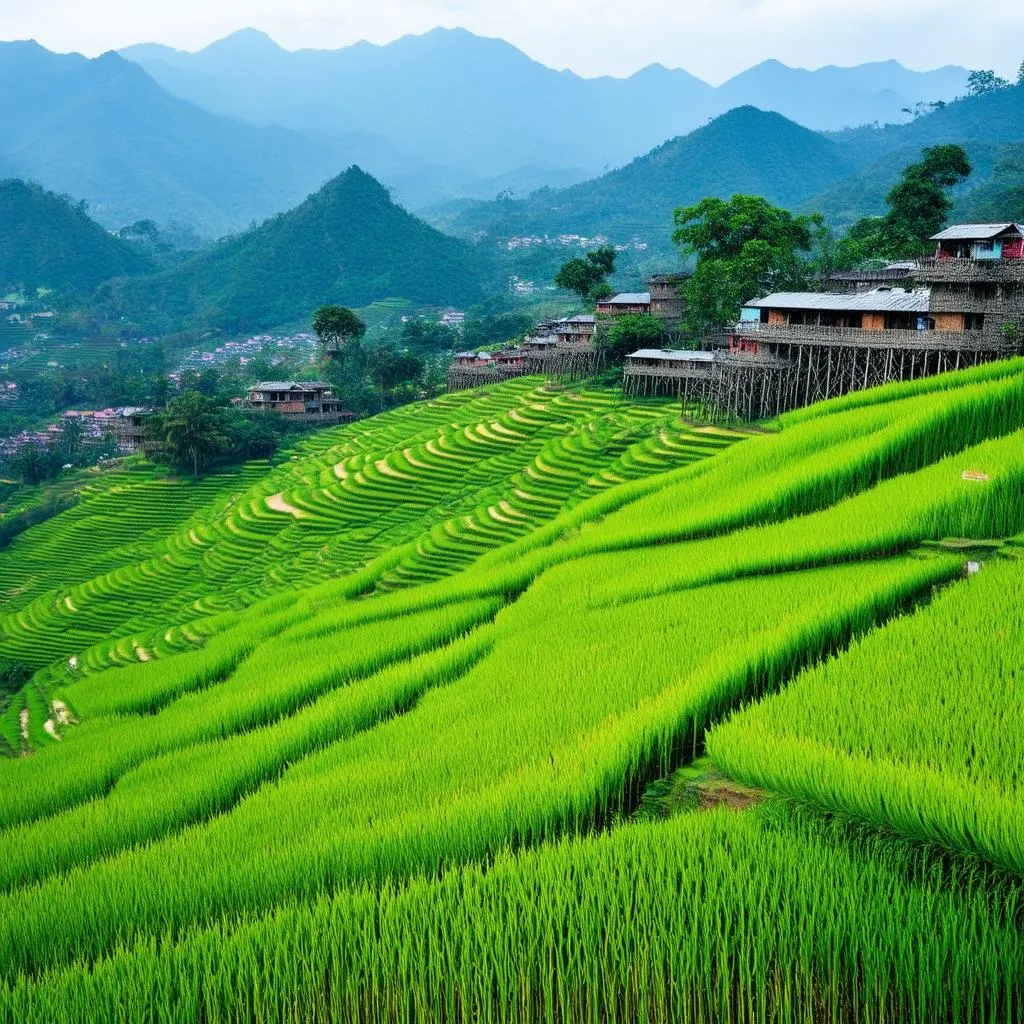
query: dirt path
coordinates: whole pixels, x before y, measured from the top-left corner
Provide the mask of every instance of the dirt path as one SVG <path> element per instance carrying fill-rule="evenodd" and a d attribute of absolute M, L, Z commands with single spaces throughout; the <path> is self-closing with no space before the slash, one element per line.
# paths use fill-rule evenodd
<path fill-rule="evenodd" d="M 22 709 L 19 715 L 19 729 L 21 741 L 21 755 L 26 757 L 29 752 L 29 710 L 27 707 Z"/>
<path fill-rule="evenodd" d="M 339 462 L 334 467 L 334 473 L 338 479 L 343 481 L 347 479 L 349 475 L 345 467 L 344 462 Z"/>
<path fill-rule="evenodd" d="M 143 647 L 136 645 L 134 648 L 134 653 L 140 662 L 148 662 L 150 659 L 150 654 Z"/>
<path fill-rule="evenodd" d="M 44 731 L 52 738 L 57 741 L 61 741 L 61 737 L 57 731 L 55 723 L 53 719 L 48 718 L 44 723 Z"/>
<path fill-rule="evenodd" d="M 266 498 L 266 504 L 269 509 L 291 515 L 295 518 L 303 518 L 306 514 L 301 510 L 285 501 L 283 492 L 279 492 Z"/>

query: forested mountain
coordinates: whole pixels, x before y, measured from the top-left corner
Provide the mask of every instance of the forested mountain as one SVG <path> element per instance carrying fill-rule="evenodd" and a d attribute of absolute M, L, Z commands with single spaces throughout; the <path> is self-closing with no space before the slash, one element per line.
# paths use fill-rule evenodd
<path fill-rule="evenodd" d="M 113 315 L 156 325 L 192 324 L 235 330 L 257 329 L 308 318 L 312 310 L 325 302 L 359 306 L 387 297 L 402 297 L 423 304 L 468 304 L 483 298 L 488 280 L 469 244 L 440 233 L 393 203 L 384 187 L 357 167 L 350 168 L 292 210 L 205 251 L 180 266 L 158 274 L 104 287 L 99 302 Z"/>
<path fill-rule="evenodd" d="M 134 249 L 109 233 L 88 217 L 83 208 L 34 184 L 15 179 L 0 180 L 0 295 L 15 287 L 33 291 L 40 287 L 60 291 L 89 292 L 106 279 L 139 272 L 146 270 L 149 262 Z"/>
<path fill-rule="evenodd" d="M 257 123 L 328 132 L 375 132 L 399 142 L 420 159 L 457 165 L 484 177 L 499 176 L 521 167 L 563 171 L 582 168 L 591 175 L 624 163 L 669 138 L 688 132 L 731 108 L 751 104 L 783 114 L 810 127 L 830 129 L 872 121 L 901 119 L 900 109 L 920 101 L 948 100 L 963 91 L 967 73 L 960 67 L 924 73 L 910 71 L 895 62 L 807 71 L 769 60 L 715 88 L 680 69 L 652 65 L 627 78 L 585 78 L 541 65 L 504 40 L 483 38 L 460 29 L 438 29 L 419 36 L 407 36 L 381 47 L 364 42 L 337 50 L 284 51 L 263 33 L 248 28 L 193 54 L 151 44 L 125 48 L 121 54 L 139 62 L 168 90 L 212 110 Z"/>
<path fill-rule="evenodd" d="M 844 227 L 861 216 L 881 213 L 884 208 L 884 197 L 897 179 L 901 168 L 918 158 L 922 148 L 942 143 L 955 143 L 965 146 L 974 168 L 971 178 L 957 190 L 958 216 L 976 216 L 970 194 L 987 195 L 989 199 L 978 199 L 990 206 L 996 194 L 989 187 L 999 165 L 999 180 L 1008 181 L 1013 172 L 1014 144 L 1024 143 L 1024 86 L 1014 86 L 981 96 L 962 99 L 906 124 L 846 131 L 830 136 L 850 159 L 862 165 L 852 177 L 840 179 L 806 201 L 806 208 L 820 209 L 836 227 Z"/>
<path fill-rule="evenodd" d="M 1024 143 L 1024 87 L 1016 86 L 987 95 L 959 100 L 907 124 L 864 128 L 829 134 L 814 133 L 778 115 L 750 107 L 735 109 L 689 135 L 673 139 L 623 167 L 565 190 L 544 189 L 521 201 L 465 202 L 444 205 L 429 212 L 431 222 L 456 234 L 485 233 L 496 238 L 563 233 L 604 234 L 617 244 L 637 238 L 668 252 L 672 210 L 708 195 L 726 197 L 737 192 L 760 194 L 781 205 L 807 211 L 820 210 L 839 231 L 861 216 L 883 212 L 886 195 L 905 166 L 919 158 L 923 147 L 948 142 L 964 144 L 972 160 L 975 174 L 955 192 L 961 215 L 1010 202 L 1016 185 L 1013 144 Z M 998 166 L 1000 184 L 992 182 Z"/>
<path fill-rule="evenodd" d="M 835 181 L 852 173 L 856 166 L 835 142 L 777 115 L 746 106 L 730 112 L 689 135 L 673 139 L 631 163 L 591 181 L 563 190 L 540 190 L 524 201 L 499 201 L 436 211 L 436 222 L 462 235 L 482 231 L 494 236 L 561 233 L 604 234 L 619 242 L 638 237 L 653 245 L 668 246 L 674 209 L 710 195 L 725 197 L 737 192 L 760 194 L 779 204 L 793 206 Z"/>
<path fill-rule="evenodd" d="M 244 228 L 295 203 L 353 159 L 347 140 L 331 138 L 314 140 L 280 128 L 259 128 L 210 113 L 167 93 L 137 65 L 110 52 L 92 61 L 76 54 L 54 54 L 32 42 L 0 44 L 0 107 L 4 115 L 0 136 L 0 164 L 12 167 L 10 172 L 86 200 L 94 218 L 111 229 L 143 218 L 190 223 L 212 237 Z"/>

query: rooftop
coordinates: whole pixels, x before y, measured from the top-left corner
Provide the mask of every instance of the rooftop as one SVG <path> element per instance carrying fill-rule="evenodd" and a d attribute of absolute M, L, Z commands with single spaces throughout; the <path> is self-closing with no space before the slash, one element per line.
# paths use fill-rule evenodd
<path fill-rule="evenodd" d="M 995 238 L 1004 233 L 1010 233 L 1018 235 L 1024 234 L 1020 226 L 1013 222 L 998 223 L 965 224 L 953 225 L 932 237 L 932 241 L 979 240 L 986 240 Z"/>
<path fill-rule="evenodd" d="M 746 308 L 805 309 L 859 312 L 913 312 L 924 313 L 930 311 L 930 288 L 915 289 L 889 288 L 883 287 L 856 294 L 804 292 L 780 292 L 746 303 Z"/>
<path fill-rule="evenodd" d="M 630 354 L 627 358 L 655 359 L 686 362 L 709 362 L 715 360 L 715 353 L 708 351 L 686 351 L 651 349 L 642 349 Z"/>
<path fill-rule="evenodd" d="M 592 314 L 581 314 L 565 318 L 555 321 L 554 327 L 560 324 L 577 323 L 596 324 L 596 317 Z"/>
<path fill-rule="evenodd" d="M 651 301 L 651 297 L 649 292 L 642 292 L 638 293 L 621 293 L 607 299 L 601 300 L 599 304 L 604 305 L 649 305 Z"/>
<path fill-rule="evenodd" d="M 264 381 L 253 385 L 249 390 L 279 391 L 328 389 L 332 386 L 328 383 L 320 381 Z"/>

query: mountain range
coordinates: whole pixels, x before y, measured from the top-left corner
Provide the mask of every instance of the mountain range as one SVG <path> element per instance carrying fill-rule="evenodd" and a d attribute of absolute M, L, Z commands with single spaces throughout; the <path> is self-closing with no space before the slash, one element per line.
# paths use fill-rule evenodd
<path fill-rule="evenodd" d="M 0 105 L 6 113 L 0 139 L 0 175 L 38 180 L 44 187 L 85 199 L 95 219 L 113 229 L 142 218 L 194 227 L 208 239 L 239 231 L 300 201 L 348 164 L 357 163 L 387 185 L 395 199 L 413 211 L 462 197 L 487 198 L 510 191 L 522 197 L 542 187 L 570 187 L 704 123 L 710 116 L 744 102 L 794 115 L 815 127 L 834 127 L 876 117 L 900 117 L 899 106 L 951 96 L 963 88 L 963 68 L 914 73 L 893 62 L 806 72 L 768 61 L 715 89 L 686 72 L 653 65 L 626 79 L 586 78 L 544 67 L 504 41 L 478 37 L 461 30 L 438 30 L 378 47 L 364 42 L 336 51 L 285 51 L 262 33 L 245 29 L 192 55 L 150 43 L 94 58 L 52 53 L 32 42 L 0 44 Z"/>
<path fill-rule="evenodd" d="M 991 177 L 996 168 L 1014 196 L 1009 144 L 1024 142 L 1024 85 L 982 96 L 959 100 L 905 124 L 824 134 L 811 131 L 779 115 L 748 107 L 737 108 L 690 134 L 669 141 L 623 167 L 567 189 L 541 189 L 523 200 L 467 201 L 445 204 L 427 213 L 428 220 L 447 231 L 480 239 L 568 234 L 604 235 L 619 244 L 638 238 L 663 254 L 669 253 L 673 210 L 708 195 L 726 198 L 736 192 L 756 193 L 792 209 L 823 211 L 834 227 L 843 229 L 859 217 L 883 212 L 885 196 L 905 166 L 919 159 L 923 147 L 951 141 L 965 145 L 976 171 L 957 194 L 959 212 L 968 217 L 981 201 L 992 207 Z M 1008 210 L 1005 217 L 1023 215 L 1024 211 Z"/>
<path fill-rule="evenodd" d="M 246 28 L 193 54 L 150 43 L 121 50 L 122 55 L 141 64 L 167 90 L 209 110 L 253 123 L 340 134 L 355 132 L 381 134 L 424 161 L 457 165 L 481 176 L 497 176 L 524 167 L 596 172 L 623 164 L 668 138 L 683 134 L 733 107 L 750 104 L 782 114 L 812 129 L 834 129 L 873 121 L 902 119 L 901 109 L 921 101 L 949 100 L 963 91 L 967 73 L 963 68 L 947 67 L 924 73 L 910 71 L 893 61 L 848 68 L 827 67 L 814 71 L 790 68 L 777 61 L 764 62 L 715 88 L 683 70 L 653 64 L 626 78 L 587 78 L 544 66 L 503 40 L 480 37 L 461 29 L 438 29 L 380 46 L 364 42 L 336 50 L 284 50 L 262 32 Z"/>

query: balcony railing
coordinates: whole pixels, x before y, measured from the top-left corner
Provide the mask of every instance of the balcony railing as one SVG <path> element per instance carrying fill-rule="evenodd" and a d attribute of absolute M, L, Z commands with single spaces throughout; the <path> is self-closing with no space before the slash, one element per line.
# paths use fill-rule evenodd
<path fill-rule="evenodd" d="M 920 283 L 937 282 L 1004 281 L 1024 281 L 1024 259 L 1012 258 L 989 259 L 943 258 L 929 257 L 920 260 L 915 276 Z"/>
<path fill-rule="evenodd" d="M 951 349 L 994 351 L 1012 347 L 1001 338 L 995 338 L 981 331 L 955 331 L 900 329 L 871 330 L 860 328 L 808 325 L 788 325 L 741 322 L 734 329 L 733 336 L 769 344 L 811 344 L 850 347 L 910 349 L 921 351 Z"/>

